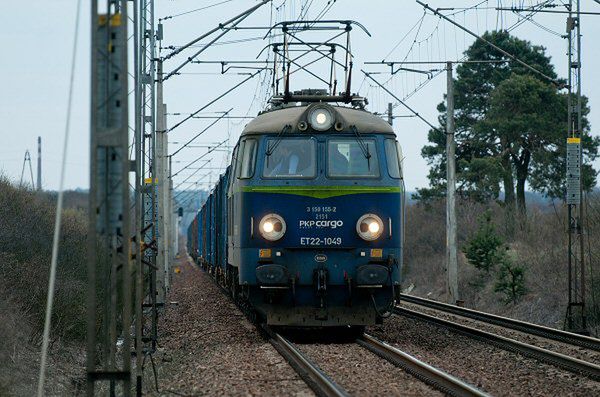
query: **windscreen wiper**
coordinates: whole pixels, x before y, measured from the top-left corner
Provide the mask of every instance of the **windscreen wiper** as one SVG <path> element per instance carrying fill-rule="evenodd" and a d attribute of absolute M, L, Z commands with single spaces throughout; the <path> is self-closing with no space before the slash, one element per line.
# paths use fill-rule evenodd
<path fill-rule="evenodd" d="M 353 132 L 354 132 L 357 142 L 359 145 L 363 154 L 367 160 L 368 168 L 370 171 L 370 161 L 371 155 L 368 148 L 368 144 L 365 144 L 365 143 L 358 129 L 354 124 L 350 127 Z"/>
<path fill-rule="evenodd" d="M 286 124 L 278 134 L 275 139 L 272 143 L 268 141 L 267 147 L 265 152 L 267 163 L 267 168 L 268 166 L 268 162 L 270 157 L 273 153 L 274 151 L 281 141 L 283 135 L 288 132 L 292 128 L 290 124 Z"/>

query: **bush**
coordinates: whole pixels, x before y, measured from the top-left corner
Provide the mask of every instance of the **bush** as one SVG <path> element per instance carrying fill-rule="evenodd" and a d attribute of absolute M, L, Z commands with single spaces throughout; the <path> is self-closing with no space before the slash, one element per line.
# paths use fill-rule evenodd
<path fill-rule="evenodd" d="M 526 294 L 525 281 L 525 270 L 524 266 L 518 265 L 507 255 L 505 255 L 502 261 L 499 271 L 497 279 L 494 286 L 494 291 L 504 294 L 503 302 L 506 304 L 511 303 L 515 304 Z"/>
<path fill-rule="evenodd" d="M 10 288 L 0 289 L 0 302 L 19 302 L 19 312 L 31 326 L 29 340 L 34 343 L 38 343 L 43 330 L 55 213 L 55 195 L 22 189 L 12 186 L 7 180 L 0 177 L 0 265 L 0 282 Z M 87 220 L 84 212 L 76 209 L 65 209 L 63 215 L 52 321 L 52 339 L 63 338 L 76 341 L 85 340 L 86 280 L 86 244 Z"/>
<path fill-rule="evenodd" d="M 486 211 L 479 219 L 479 228 L 475 234 L 464 247 L 463 251 L 469 263 L 478 269 L 488 273 L 496 267 L 496 265 L 502 262 L 504 254 L 501 248 L 503 244 L 502 238 L 496 233 L 494 224 L 492 223 L 490 211 Z"/>

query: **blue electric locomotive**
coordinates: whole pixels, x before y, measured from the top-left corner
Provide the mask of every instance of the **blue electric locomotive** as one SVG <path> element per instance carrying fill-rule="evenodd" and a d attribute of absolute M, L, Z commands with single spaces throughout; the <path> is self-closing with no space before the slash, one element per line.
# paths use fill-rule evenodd
<path fill-rule="evenodd" d="M 196 240 L 188 242 L 189 250 L 235 297 L 248 303 L 271 325 L 300 327 L 349 326 L 359 327 L 378 323 L 398 298 L 402 260 L 404 209 L 404 194 L 400 149 L 391 126 L 379 117 L 359 107 L 342 107 L 316 101 L 276 106 L 264 112 L 247 124 L 234 150 L 232 163 L 220 180 L 191 227 L 197 227 Z"/>

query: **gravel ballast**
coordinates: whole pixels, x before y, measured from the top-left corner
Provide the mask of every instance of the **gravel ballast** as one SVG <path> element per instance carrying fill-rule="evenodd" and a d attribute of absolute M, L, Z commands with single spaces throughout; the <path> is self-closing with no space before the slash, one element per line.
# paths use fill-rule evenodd
<path fill-rule="evenodd" d="M 600 383 L 520 355 L 506 351 L 437 326 L 416 320 L 394 315 L 381 326 L 371 327 L 366 331 L 378 338 L 386 341 L 426 362 L 455 376 L 493 395 L 503 396 L 526 395 L 537 395 L 541 396 L 556 395 L 588 396 L 600 395 Z"/>
<path fill-rule="evenodd" d="M 378 396 L 391 395 L 414 396 L 441 396 L 442 394 L 394 365 L 372 353 L 355 343 L 347 343 L 343 344 L 323 344 L 297 345 L 303 353 L 315 363 L 334 381 L 352 395 L 361 396 Z"/>
<path fill-rule="evenodd" d="M 405 308 L 447 320 L 513 339 L 549 350 L 573 357 L 596 364 L 600 364 L 600 352 L 589 349 L 583 347 L 575 346 L 569 344 L 511 329 L 460 316 L 442 311 L 433 309 L 410 303 L 402 302 L 401 306 Z"/>
<path fill-rule="evenodd" d="M 157 365 L 159 392 L 155 390 L 151 367 L 148 359 L 144 374 L 144 390 L 149 395 L 229 395 L 310 396 L 315 395 L 296 373 L 268 342 L 261 337 L 256 329 L 216 285 L 212 279 L 186 258 L 179 261 L 180 273 L 173 274 L 173 283 L 164 314 L 159 321 L 159 348 L 154 358 Z"/>
<path fill-rule="evenodd" d="M 150 360 L 146 360 L 144 390 L 146 395 L 165 396 L 231 395 L 310 396 L 315 395 L 305 383 L 214 282 L 211 277 L 186 258 L 178 261 L 180 272 L 173 274 L 173 282 L 164 312 L 159 321 L 159 347 L 153 358 L 157 368 L 159 391 L 155 391 Z M 600 395 L 600 383 L 547 364 L 509 352 L 434 325 L 421 321 L 394 315 L 381 326 L 368 327 L 367 332 L 430 364 L 491 394 L 501 396 L 524 395 L 564 395 L 583 396 Z M 296 343 L 297 347 L 332 379 L 352 395 L 382 395 L 437 396 L 441 393 L 383 359 L 354 343 Z M 564 349 L 563 344 L 550 342 L 554 347 Z M 520 336 L 508 331 L 507 336 Z M 589 355 L 580 353 L 583 359 Z"/>

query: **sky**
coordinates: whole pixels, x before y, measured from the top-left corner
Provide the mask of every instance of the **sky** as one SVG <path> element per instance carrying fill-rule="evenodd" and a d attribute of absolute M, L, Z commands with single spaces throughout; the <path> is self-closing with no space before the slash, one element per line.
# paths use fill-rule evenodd
<path fill-rule="evenodd" d="M 0 71 L 3 77 L 0 92 L 0 173 L 19 183 L 25 151 L 30 150 L 35 175 L 37 156 L 37 137 L 42 136 L 43 187 L 52 191 L 58 188 L 66 119 L 69 76 L 76 17 L 76 0 L 42 0 L 18 1 L 0 0 L 0 42 L 3 46 Z M 457 60 L 473 41 L 472 37 L 430 13 L 424 14 L 423 8 L 413 0 L 337 0 L 329 3 L 325 0 L 274 0 L 272 5 L 263 6 L 239 25 L 249 27 L 265 27 L 278 21 L 296 19 L 302 13 L 313 19 L 326 9 L 325 19 L 349 19 L 358 21 L 369 30 L 371 37 L 355 28 L 352 33 L 352 51 L 354 55 L 353 90 L 368 98 L 370 111 L 385 113 L 388 101 L 397 104 L 396 100 L 364 78 L 360 69 L 378 73 L 373 76 L 430 122 L 436 124 L 436 106 L 444 98 L 446 80 L 444 73 L 432 72 L 430 80 L 424 73 L 400 72 L 391 77 L 387 66 L 364 64 L 369 61 L 412 61 Z M 511 33 L 546 48 L 559 76 L 567 77 L 566 39 L 559 37 L 564 34 L 566 15 L 541 12 L 516 25 L 520 15 L 509 11 L 499 12 L 494 7 L 529 7 L 543 1 L 515 0 L 428 0 L 429 6 L 449 8 L 442 12 L 479 35 L 488 30 L 512 28 Z M 83 1 L 78 38 L 71 129 L 67 155 L 66 189 L 87 188 L 89 184 L 89 112 L 90 37 L 89 2 Z M 169 54 L 168 46 L 181 46 L 255 4 L 256 0 L 156 0 L 156 18 L 162 18 L 164 34 L 162 56 Z M 189 64 L 165 83 L 165 100 L 168 111 L 167 123 L 170 127 L 246 77 L 247 70 L 233 69 L 222 75 L 219 64 Z M 189 181 L 200 181 L 199 187 L 207 187 L 215 181 L 228 160 L 227 145 L 234 145 L 247 119 L 222 120 L 193 142 L 197 147 L 184 149 L 175 157 L 174 172 L 207 152 L 207 147 L 223 141 L 224 150 L 212 152 L 204 158 L 211 160 L 207 175 L 199 173 Z M 404 109 L 398 105 L 394 110 L 394 129 L 403 148 L 405 182 L 408 190 L 427 186 L 428 165 L 419 153 L 427 141 L 428 126 Z M 597 41 L 600 36 L 600 15 L 582 16 L 582 92 L 590 98 L 592 135 L 598 135 L 600 118 L 600 58 Z M 254 60 L 268 42 L 262 39 L 266 30 L 245 30 L 229 32 L 196 59 L 206 61 Z M 200 115 L 213 116 L 231 108 L 233 116 L 255 116 L 264 106 L 270 92 L 263 73 L 206 109 Z M 170 153 L 207 126 L 212 119 L 192 119 L 169 133 Z M 324 88 L 316 79 L 298 74 L 291 80 L 291 89 Z M 199 48 L 194 48 L 165 62 L 165 71 L 171 71 Z M 592 0 L 581 0 L 581 10 L 600 12 L 600 5 Z M 313 70 L 320 75 L 329 75 L 328 64 L 315 65 Z M 548 2 L 558 6 L 549 10 L 563 10 L 563 0 Z M 436 69 L 437 65 L 415 65 L 415 69 Z M 183 170 L 174 183 L 184 180 L 190 174 Z"/>

